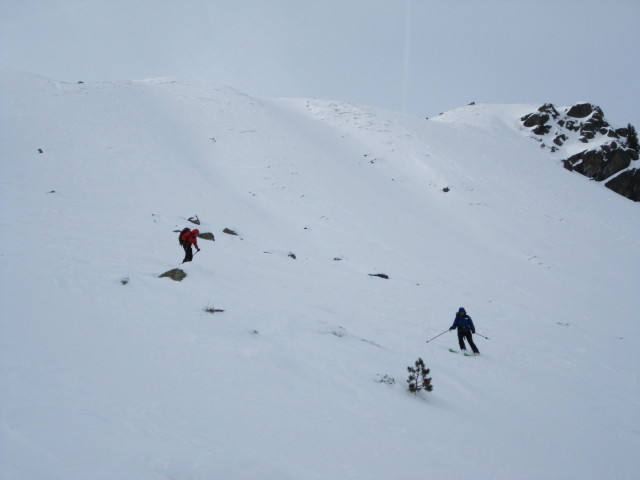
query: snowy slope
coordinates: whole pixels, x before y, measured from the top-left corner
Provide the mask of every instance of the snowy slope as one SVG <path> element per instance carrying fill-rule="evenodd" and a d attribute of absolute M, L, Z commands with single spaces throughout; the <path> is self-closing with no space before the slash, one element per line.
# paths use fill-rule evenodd
<path fill-rule="evenodd" d="M 173 79 L 72 85 L 12 71 L 1 71 L 0 177 L 2 250 L 0 479 L 387 479 L 391 478 L 630 479 L 640 476 L 640 392 L 637 308 L 640 222 L 636 204 L 562 168 L 520 129 L 518 120 L 532 105 L 473 105 L 427 120 L 370 108 L 318 100 L 253 98 L 231 89 Z M 183 259 L 176 233 L 194 213 L 203 221 L 200 230 L 215 233 L 216 243 L 204 241 L 181 283 L 157 277 Z M 481 357 L 469 358 L 447 352 L 458 343 L 453 332 L 428 343 L 424 341 L 446 330 L 462 305 L 476 322 Z M 417 397 L 406 392 L 407 368 L 420 356 L 431 370 L 434 391 Z M 396 379 L 393 385 L 377 381 L 385 375 Z M 223 313 L 205 314 L 204 307 L 223 309 Z"/>

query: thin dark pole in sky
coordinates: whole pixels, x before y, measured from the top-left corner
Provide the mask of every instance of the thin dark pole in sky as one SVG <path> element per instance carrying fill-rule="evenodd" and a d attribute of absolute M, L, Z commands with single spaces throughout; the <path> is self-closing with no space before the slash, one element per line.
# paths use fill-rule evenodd
<path fill-rule="evenodd" d="M 410 65 L 411 39 L 411 28 L 412 6 L 412 0 L 407 0 L 406 4 L 405 21 L 405 33 L 404 52 L 403 71 L 402 112 L 407 114 L 408 93 L 409 87 Z"/>

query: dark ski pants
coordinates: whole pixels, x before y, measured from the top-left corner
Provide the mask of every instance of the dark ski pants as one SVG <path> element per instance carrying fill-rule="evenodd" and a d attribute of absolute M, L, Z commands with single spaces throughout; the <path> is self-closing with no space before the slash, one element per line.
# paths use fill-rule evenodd
<path fill-rule="evenodd" d="M 188 262 L 192 261 L 193 257 L 192 248 L 191 249 L 191 244 L 184 244 L 183 247 L 185 251 L 185 257 L 182 263 Z"/>
<path fill-rule="evenodd" d="M 464 339 L 466 339 L 474 353 L 480 353 L 474 342 L 472 337 L 472 333 L 470 331 L 464 332 L 458 328 L 458 335 L 459 345 L 461 350 L 466 350 L 466 345 L 465 347 Z"/>

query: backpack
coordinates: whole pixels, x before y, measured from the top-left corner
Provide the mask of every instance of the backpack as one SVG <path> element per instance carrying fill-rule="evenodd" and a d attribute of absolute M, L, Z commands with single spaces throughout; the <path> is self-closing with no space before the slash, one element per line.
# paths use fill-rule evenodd
<path fill-rule="evenodd" d="M 185 233 L 190 232 L 190 230 L 189 228 L 185 228 L 180 232 L 179 237 L 179 244 L 182 246 L 184 246 L 186 242 L 184 237 L 185 235 Z"/>

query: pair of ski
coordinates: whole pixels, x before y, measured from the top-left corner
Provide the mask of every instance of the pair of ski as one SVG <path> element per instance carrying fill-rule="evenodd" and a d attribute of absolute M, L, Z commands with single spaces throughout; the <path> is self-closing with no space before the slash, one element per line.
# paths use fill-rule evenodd
<path fill-rule="evenodd" d="M 466 356 L 470 357 L 472 356 L 476 356 L 476 355 L 472 353 L 467 353 L 466 351 L 462 351 L 463 355 Z M 458 351 L 453 349 L 449 348 L 449 351 L 453 353 L 462 353 Z"/>

